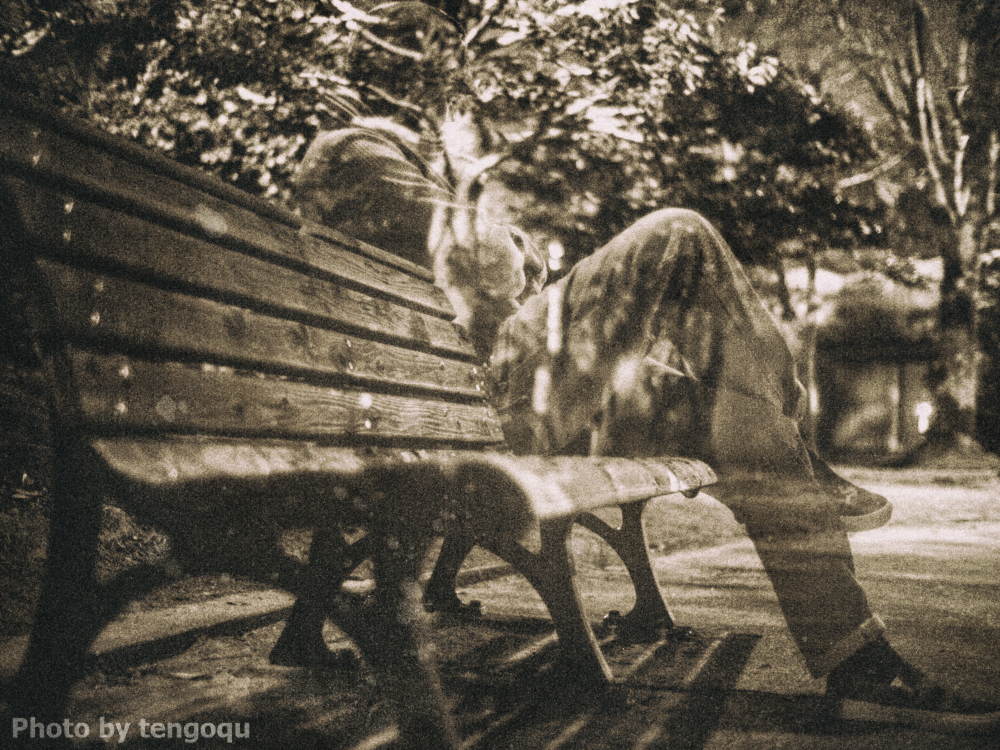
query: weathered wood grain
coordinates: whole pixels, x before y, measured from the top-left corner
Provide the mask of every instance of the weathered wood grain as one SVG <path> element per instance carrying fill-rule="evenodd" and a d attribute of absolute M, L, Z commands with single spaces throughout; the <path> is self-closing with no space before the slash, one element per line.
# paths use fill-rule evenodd
<path fill-rule="evenodd" d="M 26 185 L 14 194 L 30 239 L 45 247 L 55 258 L 103 266 L 117 273 L 142 278 L 152 283 L 183 290 L 317 326 L 369 332 L 386 340 L 409 342 L 427 350 L 437 350 L 475 360 L 461 332 L 448 320 L 401 305 L 397 301 L 371 295 L 328 278 L 318 278 L 153 224 L 138 217 L 112 212 L 88 202 L 64 199 Z"/>
<path fill-rule="evenodd" d="M 233 305 L 164 290 L 129 280 L 41 260 L 38 265 L 56 294 L 57 326 L 78 340 L 101 342 L 125 352 L 162 352 L 182 361 L 206 362 L 323 382 L 340 382 L 387 391 L 428 391 L 441 397 L 471 401 L 485 399 L 483 368 L 463 361 L 453 362 L 440 356 L 263 314 Z"/>
<path fill-rule="evenodd" d="M 400 268 L 401 259 L 366 247 L 359 255 L 360 243 L 347 241 L 342 235 L 303 223 L 306 231 L 268 220 L 240 206 L 229 203 L 179 181 L 150 171 L 114 154 L 65 137 L 50 130 L 42 130 L 16 118 L 4 117 L 0 112 L 0 123 L 6 134 L 0 145 L 0 160 L 33 176 L 36 181 L 57 185 L 66 198 L 72 195 L 234 246 L 248 252 L 287 262 L 305 264 L 331 274 L 366 283 L 375 272 L 384 277 L 377 281 L 380 292 L 411 300 L 413 304 L 447 317 L 449 308 L 444 294 L 435 288 L 427 270 L 410 264 Z"/>
<path fill-rule="evenodd" d="M 499 420 L 488 406 L 403 397 L 352 388 L 321 387 L 291 380 L 242 374 L 211 367 L 205 368 L 71 349 L 70 356 L 83 416 L 93 426 L 111 430 L 166 431 L 213 434 L 276 436 L 332 441 L 339 439 L 359 444 L 401 440 L 412 446 L 440 444 L 479 445 L 499 444 L 503 439 Z"/>

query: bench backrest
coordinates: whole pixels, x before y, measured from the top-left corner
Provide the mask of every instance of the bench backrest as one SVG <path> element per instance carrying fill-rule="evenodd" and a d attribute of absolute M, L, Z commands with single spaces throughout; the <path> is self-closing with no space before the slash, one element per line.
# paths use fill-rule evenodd
<path fill-rule="evenodd" d="M 4 215 L 4 251 L 30 279 L 32 301 L 45 309 L 37 317 L 36 337 L 60 352 L 59 414 L 75 430 L 96 438 L 216 439 L 230 441 L 288 440 L 334 446 L 420 449 L 442 447 L 487 448 L 503 442 L 499 419 L 486 400 L 483 371 L 471 346 L 451 322 L 453 311 L 428 270 L 319 226 L 212 178 L 79 123 L 8 97 L 0 107 L 0 194 Z"/>

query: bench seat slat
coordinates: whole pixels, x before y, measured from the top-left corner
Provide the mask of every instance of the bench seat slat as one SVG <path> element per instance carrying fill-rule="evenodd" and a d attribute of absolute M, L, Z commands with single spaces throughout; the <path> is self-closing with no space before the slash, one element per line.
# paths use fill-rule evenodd
<path fill-rule="evenodd" d="M 70 360 L 79 389 L 82 417 L 97 430 L 164 430 L 193 433 L 298 437 L 333 442 L 346 439 L 361 445 L 397 439 L 413 445 L 446 444 L 481 445 L 499 444 L 503 439 L 499 419 L 487 406 L 382 394 L 346 387 L 340 388 L 322 387 L 285 379 L 268 378 L 173 363 L 151 362 L 119 355 L 109 355 L 70 348 Z"/>
<path fill-rule="evenodd" d="M 447 362 L 438 356 L 265 315 L 215 301 L 162 290 L 139 283 L 41 260 L 39 265 L 51 288 L 60 290 L 56 298 L 57 324 L 69 335 L 82 341 L 93 340 L 128 353 L 138 351 L 171 352 L 176 358 L 323 381 L 337 380 L 394 392 L 414 389 L 433 392 L 443 398 L 481 400 L 486 396 L 482 369 L 466 362 Z"/>
<path fill-rule="evenodd" d="M 533 499 L 533 510 L 538 518 L 558 518 L 582 512 L 680 492 L 690 492 L 718 481 L 714 471 L 703 461 L 681 457 L 660 457 L 635 459 L 614 457 L 540 456 L 516 456 L 497 454 L 481 456 L 480 460 L 487 461 L 516 478 Z"/>
<path fill-rule="evenodd" d="M 587 511 L 698 488 L 717 481 L 713 470 L 699 460 L 678 458 L 556 457 L 518 456 L 502 453 L 462 450 L 419 450 L 361 449 L 279 441 L 242 442 L 229 439 L 198 439 L 183 438 L 95 439 L 92 444 L 110 468 L 130 480 L 146 486 L 163 487 L 194 481 L 273 479 L 283 475 L 316 475 L 327 481 L 347 481 L 368 470 L 391 468 L 428 461 L 443 468 L 443 477 L 458 481 L 460 494 L 478 494 L 498 505 L 491 514 L 488 505 L 484 510 L 488 515 L 504 517 L 502 504 L 513 503 L 513 516 L 547 520 L 565 518 Z"/>
<path fill-rule="evenodd" d="M 251 442 L 221 438 L 158 437 L 133 439 L 97 438 L 90 444 L 111 471 L 132 484 L 132 499 L 142 504 L 146 491 L 180 494 L 180 502 L 198 488 L 235 484 L 251 491 L 261 489 L 297 523 L 318 523 L 328 519 L 361 523 L 367 515 L 401 518 L 422 514 L 436 516 L 443 523 L 458 523 L 472 533 L 516 537 L 524 535 L 537 520 L 533 510 L 533 499 L 525 490 L 521 477 L 508 474 L 506 465 L 488 462 L 480 451 L 369 449 L 317 445 L 299 442 L 255 440 Z M 434 497 L 412 492 L 388 493 L 380 491 L 389 477 L 404 481 L 430 471 Z"/>
<path fill-rule="evenodd" d="M 314 278 L 162 227 L 152 226 L 138 218 L 99 209 L 93 205 L 74 203 L 72 212 L 77 214 L 72 224 L 61 225 L 51 217 L 64 215 L 63 202 L 44 211 L 26 204 L 18 192 L 18 206 L 31 239 L 46 247 L 56 258 L 72 260 L 83 256 L 90 263 L 103 262 L 125 274 L 136 274 L 162 285 L 183 289 L 200 296 L 208 296 L 320 326 L 367 331 L 389 340 L 415 341 L 424 348 L 469 358 L 469 347 L 453 323 L 323 279 Z M 163 247 L 170 247 L 171 253 L 163 253 Z"/>
<path fill-rule="evenodd" d="M 52 130 L 40 130 L 24 120 L 0 114 L 0 121 L 7 137 L 0 144 L 0 160 L 59 184 L 62 191 L 71 186 L 83 198 L 238 245 L 250 251 L 296 263 L 304 263 L 336 275 L 350 274 L 353 266 L 374 267 L 368 256 L 374 256 L 386 277 L 380 288 L 383 292 L 412 299 L 413 303 L 447 315 L 448 306 L 442 293 L 431 285 L 432 277 L 426 269 L 409 264 L 403 269 L 389 254 L 366 248 L 338 233 L 316 230 L 304 222 L 307 232 L 299 232 L 296 227 L 270 221 L 249 210 L 225 201 L 176 180 L 157 174 L 107 151 L 70 139 Z M 351 249 L 357 261 L 345 266 L 342 260 Z"/>
<path fill-rule="evenodd" d="M 347 477 L 357 475 L 371 462 L 373 449 L 319 445 L 307 442 L 257 439 L 250 441 L 227 438 L 195 438 L 183 436 L 159 437 L 96 438 L 91 445 L 113 470 L 139 484 L 160 487 L 193 481 L 236 480 L 285 474 L 294 475 L 304 471 Z M 398 455 L 400 461 L 405 461 L 405 452 L 396 450 L 386 460 Z"/>

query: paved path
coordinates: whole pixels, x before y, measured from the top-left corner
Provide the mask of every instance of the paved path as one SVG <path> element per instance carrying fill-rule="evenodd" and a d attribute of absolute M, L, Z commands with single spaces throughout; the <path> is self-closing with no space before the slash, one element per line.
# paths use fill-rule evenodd
<path fill-rule="evenodd" d="M 641 702 L 657 706 L 630 719 L 617 719 L 616 727 L 640 738 L 639 746 L 739 750 L 783 748 L 881 748 L 971 749 L 1000 747 L 1000 737 L 952 737 L 892 727 L 816 723 L 824 682 L 808 676 L 786 630 L 776 600 L 749 539 L 741 538 L 719 546 L 675 553 L 657 559 L 657 574 L 677 623 L 696 627 L 708 640 L 700 661 L 679 667 L 687 672 L 648 677 L 649 669 L 632 678 L 633 684 L 652 686 Z M 894 502 L 894 519 L 885 528 L 852 536 L 858 576 L 869 596 L 873 608 L 887 623 L 892 641 L 907 658 L 940 678 L 1000 701 L 1000 483 L 992 473 L 975 472 L 960 476 L 902 474 L 890 472 L 858 472 L 857 479 Z M 525 615 L 539 606 L 517 580 L 469 593 L 485 600 L 487 608 L 511 610 L 510 601 L 520 601 Z M 614 728 L 594 725 L 566 742 L 547 741 L 538 747 L 587 747 L 586 734 L 595 747 L 613 746 L 606 735 Z M 628 609 L 627 597 L 615 596 L 615 586 L 586 589 L 596 614 L 610 608 Z M 684 692 L 693 682 L 725 689 L 725 698 L 700 703 Z M 678 717 L 700 714 L 702 719 L 678 724 Z M 678 659 L 659 657 L 654 664 L 670 662 Z M 648 733 L 635 729 L 645 721 Z M 706 506 L 707 515 L 718 512 Z"/>
<path fill-rule="evenodd" d="M 606 695 L 573 694 L 572 684 L 551 674 L 555 644 L 538 599 L 520 578 L 509 576 L 469 586 L 462 595 L 483 600 L 487 617 L 472 626 L 441 622 L 435 636 L 447 688 L 470 747 L 517 750 L 620 747 L 701 750 L 843 749 L 848 750 L 1000 750 L 1000 737 L 954 737 L 898 728 L 823 722 L 821 710 L 822 681 L 810 680 L 787 634 L 774 597 L 751 546 L 716 503 L 700 499 L 704 523 L 717 525 L 725 544 L 661 556 L 657 561 L 658 576 L 678 623 L 698 629 L 700 640 L 646 644 L 607 643 L 607 655 L 625 686 Z M 234 634 L 208 630 L 152 660 L 110 665 L 76 690 L 72 717 L 98 731 L 101 719 L 131 724 L 124 747 L 351 747 L 352 739 L 374 728 L 391 728 L 391 717 L 363 673 L 327 674 L 271 667 L 265 657 L 281 625 L 260 622 L 256 628 Z M 852 537 L 858 574 L 898 648 L 913 661 L 942 678 L 1000 699 L 1000 479 L 983 472 L 954 476 L 865 472 L 857 477 L 866 485 L 889 496 L 896 508 L 893 521 L 884 528 Z M 588 555 L 580 570 L 582 587 L 595 620 L 610 609 L 628 610 L 623 573 L 607 555 Z M 140 737 L 140 722 L 243 723 L 252 729 L 252 740 L 177 742 Z M 330 642 L 348 647 L 331 629 Z"/>

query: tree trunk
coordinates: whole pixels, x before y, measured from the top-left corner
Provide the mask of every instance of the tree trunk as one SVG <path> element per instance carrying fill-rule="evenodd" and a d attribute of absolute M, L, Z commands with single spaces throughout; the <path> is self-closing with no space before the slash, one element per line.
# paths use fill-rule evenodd
<path fill-rule="evenodd" d="M 917 456 L 921 462 L 980 457 L 985 453 L 976 439 L 976 412 L 981 360 L 977 331 L 977 315 L 976 294 L 978 282 L 976 267 L 983 221 L 972 212 L 960 218 L 955 240 L 943 249 L 944 267 L 939 315 L 940 337 L 939 354 L 931 375 L 931 385 L 935 401 L 934 417 L 926 435 L 927 443 Z"/>
<path fill-rule="evenodd" d="M 804 350 L 804 377 L 807 394 L 807 410 L 803 425 L 803 431 L 807 440 L 811 446 L 816 447 L 816 424 L 819 407 L 819 396 L 817 370 L 817 347 L 818 329 L 817 312 L 819 308 L 819 299 L 816 286 L 817 263 L 816 262 L 816 251 L 810 250 L 807 261 L 808 267 L 807 306 L 802 335 Z"/>

